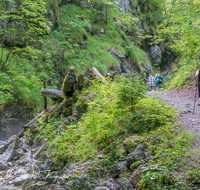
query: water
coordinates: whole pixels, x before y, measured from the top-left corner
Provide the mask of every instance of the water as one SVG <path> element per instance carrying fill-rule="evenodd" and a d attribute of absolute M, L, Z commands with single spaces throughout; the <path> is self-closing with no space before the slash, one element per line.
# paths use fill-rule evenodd
<path fill-rule="evenodd" d="M 26 124 L 28 122 L 25 120 L 15 119 L 11 119 L 7 121 L 5 122 L 7 123 L 1 124 L 0 125 L 0 144 L 2 140 L 3 141 L 4 141 L 8 139 L 13 135 L 17 135 L 22 129 L 22 127 L 21 126 Z"/>

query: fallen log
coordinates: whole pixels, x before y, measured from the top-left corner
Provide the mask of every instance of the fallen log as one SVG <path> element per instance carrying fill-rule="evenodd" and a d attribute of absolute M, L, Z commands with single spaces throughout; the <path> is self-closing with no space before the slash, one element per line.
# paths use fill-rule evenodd
<path fill-rule="evenodd" d="M 59 99 L 63 99 L 64 97 L 63 96 L 63 92 L 59 90 L 52 89 L 42 88 L 41 90 L 42 96 L 53 98 Z"/>
<path fill-rule="evenodd" d="M 106 80 L 105 79 L 98 70 L 94 67 L 92 67 L 91 72 L 101 80 L 105 83 L 106 83 Z"/>

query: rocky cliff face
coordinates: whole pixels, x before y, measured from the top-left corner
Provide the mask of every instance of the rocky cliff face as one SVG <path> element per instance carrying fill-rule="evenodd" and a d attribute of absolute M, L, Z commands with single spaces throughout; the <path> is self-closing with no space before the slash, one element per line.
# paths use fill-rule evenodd
<path fill-rule="evenodd" d="M 155 42 L 155 38 L 154 37 L 150 37 L 150 38 L 143 39 L 141 42 L 141 48 L 147 53 L 152 66 L 158 66 L 160 67 L 162 72 L 165 71 L 169 71 L 173 69 L 176 65 L 179 59 L 179 55 L 174 52 L 171 48 L 165 46 L 165 43 L 156 44 Z M 145 30 L 143 20 L 140 18 L 137 5 L 133 1 L 127 0 L 115 0 L 113 1 L 117 3 L 117 6 L 121 12 L 123 12 L 130 11 L 135 17 L 139 18 L 137 25 L 139 29 L 139 31 L 143 36 L 148 35 L 153 36 L 153 34 L 151 30 Z M 142 5 L 140 6 L 146 6 L 141 2 L 143 1 L 138 1 L 138 3 Z M 150 22 L 147 20 L 145 21 L 148 26 L 150 26 Z"/>
<path fill-rule="evenodd" d="M 130 5 L 129 0 L 113 0 L 117 5 L 117 6 L 121 12 L 125 12 L 130 10 L 131 9 Z"/>

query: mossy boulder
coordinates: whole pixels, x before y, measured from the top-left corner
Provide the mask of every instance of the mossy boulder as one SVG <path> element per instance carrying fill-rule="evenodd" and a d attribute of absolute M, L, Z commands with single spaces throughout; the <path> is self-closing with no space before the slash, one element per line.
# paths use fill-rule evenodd
<path fill-rule="evenodd" d="M 134 151 L 137 146 L 141 143 L 143 142 L 143 138 L 139 136 L 135 135 L 133 136 L 131 136 L 125 139 L 123 143 L 123 147 L 127 154 L 128 154 Z"/>
<path fill-rule="evenodd" d="M 132 170 L 133 172 L 133 170 L 138 168 L 141 164 L 141 161 L 138 161 L 134 163 L 130 166 L 131 171 Z"/>

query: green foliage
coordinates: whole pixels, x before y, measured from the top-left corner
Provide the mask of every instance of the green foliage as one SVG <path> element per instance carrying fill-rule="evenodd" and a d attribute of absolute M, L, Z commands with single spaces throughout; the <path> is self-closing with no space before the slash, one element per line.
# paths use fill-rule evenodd
<path fill-rule="evenodd" d="M 168 169 L 165 167 L 155 165 L 151 165 L 148 169 L 145 169 L 143 174 L 144 176 L 140 182 L 138 189 L 141 190 L 160 190 L 164 189 L 169 190 L 173 189 L 182 190 L 184 189 L 185 190 L 187 189 L 187 184 L 183 181 L 174 177 L 172 173 L 170 173 Z"/>
<path fill-rule="evenodd" d="M 121 77 L 119 78 L 118 79 L 118 84 L 116 92 L 118 95 L 119 102 L 120 104 L 124 104 L 126 105 L 128 103 L 132 105 L 139 99 L 137 98 L 144 96 L 144 91 L 145 93 L 146 87 L 143 85 L 142 84 L 143 82 L 138 77 L 134 77 L 131 79 L 126 78 L 122 77 Z"/>
<path fill-rule="evenodd" d="M 176 114 L 174 112 L 174 108 L 169 106 L 158 100 L 151 98 L 144 98 L 146 99 L 142 99 L 134 106 L 135 110 L 132 115 L 132 123 L 133 131 L 138 133 L 141 132 L 147 132 L 151 130 L 155 130 L 155 129 L 160 127 L 164 125 L 169 122 L 174 122 L 176 118 Z"/>
<path fill-rule="evenodd" d="M 9 103 L 13 103 L 21 105 L 25 105 L 34 106 L 35 109 L 38 109 L 42 104 L 43 98 L 38 94 L 40 94 L 40 90 L 43 84 L 41 83 L 40 78 L 40 77 L 43 73 L 41 72 L 39 76 L 37 72 L 34 67 L 30 64 L 28 60 L 24 59 L 20 59 L 16 57 L 15 60 L 11 58 L 12 66 L 11 64 L 9 73 L 7 73 L 0 71 L 0 105 L 2 106 Z"/>
<path fill-rule="evenodd" d="M 162 22 L 159 27 L 159 36 L 155 37 L 157 38 L 156 43 L 163 41 L 165 42 L 166 46 L 171 47 L 173 51 L 179 53 L 182 57 L 180 63 L 180 67 L 174 69 L 176 73 L 174 74 L 174 78 L 170 84 L 170 88 L 182 88 L 184 85 L 187 89 L 192 85 L 191 80 L 187 80 L 190 76 L 192 79 L 193 72 L 197 69 L 197 65 L 199 66 L 196 60 L 198 56 L 200 44 L 199 35 L 200 28 L 199 19 L 199 10 L 198 8 L 200 5 L 199 1 L 193 0 L 174 0 L 166 2 L 165 11 L 165 16 Z"/>
<path fill-rule="evenodd" d="M 164 17 L 164 13 L 166 4 L 166 0 L 141 0 L 143 1 L 137 0 L 131 0 L 130 3 L 131 3 L 133 7 L 137 8 L 137 11 L 139 15 L 139 17 L 142 22 L 144 28 L 146 32 L 150 32 L 153 34 L 151 35 L 156 35 L 157 29 L 156 29 L 157 27 Z M 132 9 L 133 15 L 135 15 L 135 11 L 136 10 Z"/>
<path fill-rule="evenodd" d="M 199 184 L 200 182 L 200 173 L 199 168 L 195 167 L 197 168 L 192 168 L 188 173 L 188 177 L 191 183 L 194 184 Z"/>
<path fill-rule="evenodd" d="M 26 46 L 25 44 L 36 42 L 37 36 L 45 34 L 49 32 L 51 23 L 45 18 L 46 11 L 44 2 L 41 0 L 33 1 L 27 0 L 23 0 L 17 8 L 6 9 L 0 9 L 0 16 L 1 14 L 0 25 L 4 26 L 2 28 L 1 26 L 0 33 L 0 37 L 1 35 L 3 42 L 2 40 L 3 48 L 5 44 L 9 44 L 10 48 L 11 47 L 6 55 L 6 58 L 4 62 L 3 59 L 3 54 L 7 52 L 3 50 L 5 49 L 1 48 L 2 51 L 0 59 L 0 64 L 1 70 L 5 70 L 5 67 L 9 59 L 12 54 L 16 54 L 22 50 L 24 48 L 19 48 L 20 45 Z M 5 22 L 6 26 L 4 28 Z"/>
<path fill-rule="evenodd" d="M 84 74 L 94 66 L 103 74 L 106 74 L 110 68 L 118 67 L 118 60 L 113 57 L 109 52 L 112 47 L 118 52 L 123 54 L 133 62 L 137 66 L 138 71 L 142 71 L 141 67 L 147 64 L 148 60 L 145 52 L 138 48 L 132 45 L 124 27 L 133 28 L 132 33 L 138 30 L 136 25 L 137 19 L 129 14 L 119 13 L 112 1 L 96 2 L 96 9 L 90 10 L 89 8 L 79 7 L 73 4 L 69 4 L 65 6 L 61 6 L 61 1 L 49 0 L 44 1 L 40 0 L 32 2 L 25 0 L 19 6 L 16 2 L 17 9 L 1 9 L 2 17 L 0 22 L 4 22 L 7 18 L 15 20 L 19 30 L 16 30 L 16 26 L 9 22 L 6 29 L 1 28 L 1 34 L 5 36 L 7 40 L 3 42 L 3 48 L 0 48 L 0 60 L 2 68 L 6 72 L 2 74 L 11 78 L 15 77 L 21 80 L 15 80 L 15 83 L 10 84 L 8 79 L 1 81 L 3 90 L 1 104 L 5 104 L 14 101 L 14 99 L 18 99 L 25 104 L 33 105 L 32 99 L 37 98 L 37 105 L 41 104 L 42 97 L 40 97 L 39 88 L 45 79 L 52 86 L 49 88 L 55 88 L 62 83 L 70 65 L 75 65 L 75 74 Z M 26 80 L 26 89 L 23 93 L 20 82 L 23 79 Z M 47 18 L 47 9 L 48 11 L 48 18 L 55 22 L 53 27 L 50 22 Z M 107 7 L 107 23 L 105 19 L 106 6 Z M 32 80 L 36 81 L 34 88 L 32 85 Z M 2 7 L 7 6 L 2 1 Z M 112 18 L 119 18 L 119 22 Z M 29 27 L 25 27 L 27 23 Z M 16 93 L 13 89 L 17 89 Z"/>
<path fill-rule="evenodd" d="M 132 170 L 133 170 L 139 167 L 140 164 L 141 166 L 141 161 L 138 161 L 134 163 L 130 166 L 131 171 Z"/>
<path fill-rule="evenodd" d="M 140 84 L 139 79 L 137 78 L 130 80 L 121 77 L 117 82 L 111 83 L 101 84 L 97 82 L 94 82 L 92 87 L 79 96 L 80 98 L 79 105 L 82 101 L 82 97 L 92 96 L 92 100 L 87 102 L 87 112 L 83 114 L 81 118 L 78 122 L 74 122 L 67 126 L 63 126 L 58 133 L 52 133 L 55 129 L 56 125 L 59 121 L 50 121 L 45 126 L 42 122 L 39 129 L 41 133 L 39 136 L 44 135 L 45 138 L 49 139 L 50 143 L 50 151 L 55 153 L 56 159 L 66 160 L 70 163 L 95 157 L 99 151 L 106 147 L 105 152 L 113 164 L 115 159 L 123 159 L 123 153 L 115 153 L 118 149 L 114 148 L 110 149 L 114 151 L 108 151 L 109 146 L 113 147 L 112 142 L 116 142 L 116 146 L 125 139 L 126 135 L 133 132 L 140 133 L 146 131 L 153 130 L 164 125 L 169 122 L 174 120 L 175 116 L 173 112 L 173 108 L 168 107 L 160 102 L 153 100 L 151 101 L 147 98 L 139 99 L 143 96 L 144 90 L 144 86 Z M 126 95 L 121 96 L 125 89 Z M 142 113 L 143 117 L 137 116 Z M 124 87 L 126 82 L 126 90 Z M 130 90 L 133 92 L 131 96 Z M 114 155 L 110 152 L 115 152 Z M 132 97 L 133 101 L 131 100 L 130 96 Z"/>
<path fill-rule="evenodd" d="M 170 2 L 166 5 L 166 17 L 164 21 L 162 23 L 160 33 L 162 37 L 163 40 L 167 40 L 169 42 L 168 46 L 170 45 L 172 48 L 183 53 L 185 55 L 183 56 L 188 56 L 192 58 L 195 58 L 199 50 L 200 42 L 199 37 L 198 39 L 199 33 L 199 12 L 198 8 L 200 5 L 199 1 L 193 0 L 186 0 L 188 1 L 181 0 L 175 1 L 177 0 Z"/>
<path fill-rule="evenodd" d="M 148 145 L 148 152 L 155 156 L 146 164 L 146 168 L 143 174 L 143 177 L 140 183 L 139 189 L 188 189 L 186 181 L 185 181 L 179 177 L 178 179 L 174 174 L 176 171 L 185 173 L 185 167 L 187 164 L 186 157 L 187 157 L 186 153 L 188 153 L 188 149 L 193 143 L 195 136 L 185 131 L 180 131 L 180 127 L 178 126 L 167 125 L 154 131 L 153 131 L 147 136 L 146 141 Z"/>
<path fill-rule="evenodd" d="M 198 71 L 199 67 L 199 63 L 196 63 L 196 60 L 186 59 L 188 58 L 182 58 L 180 62 L 180 64 L 178 68 L 174 69 L 175 73 L 171 75 L 172 80 L 171 78 L 169 85 L 169 88 L 175 88 L 180 89 L 184 86 L 186 88 L 190 88 L 194 81 L 193 80 L 197 69 Z"/>

